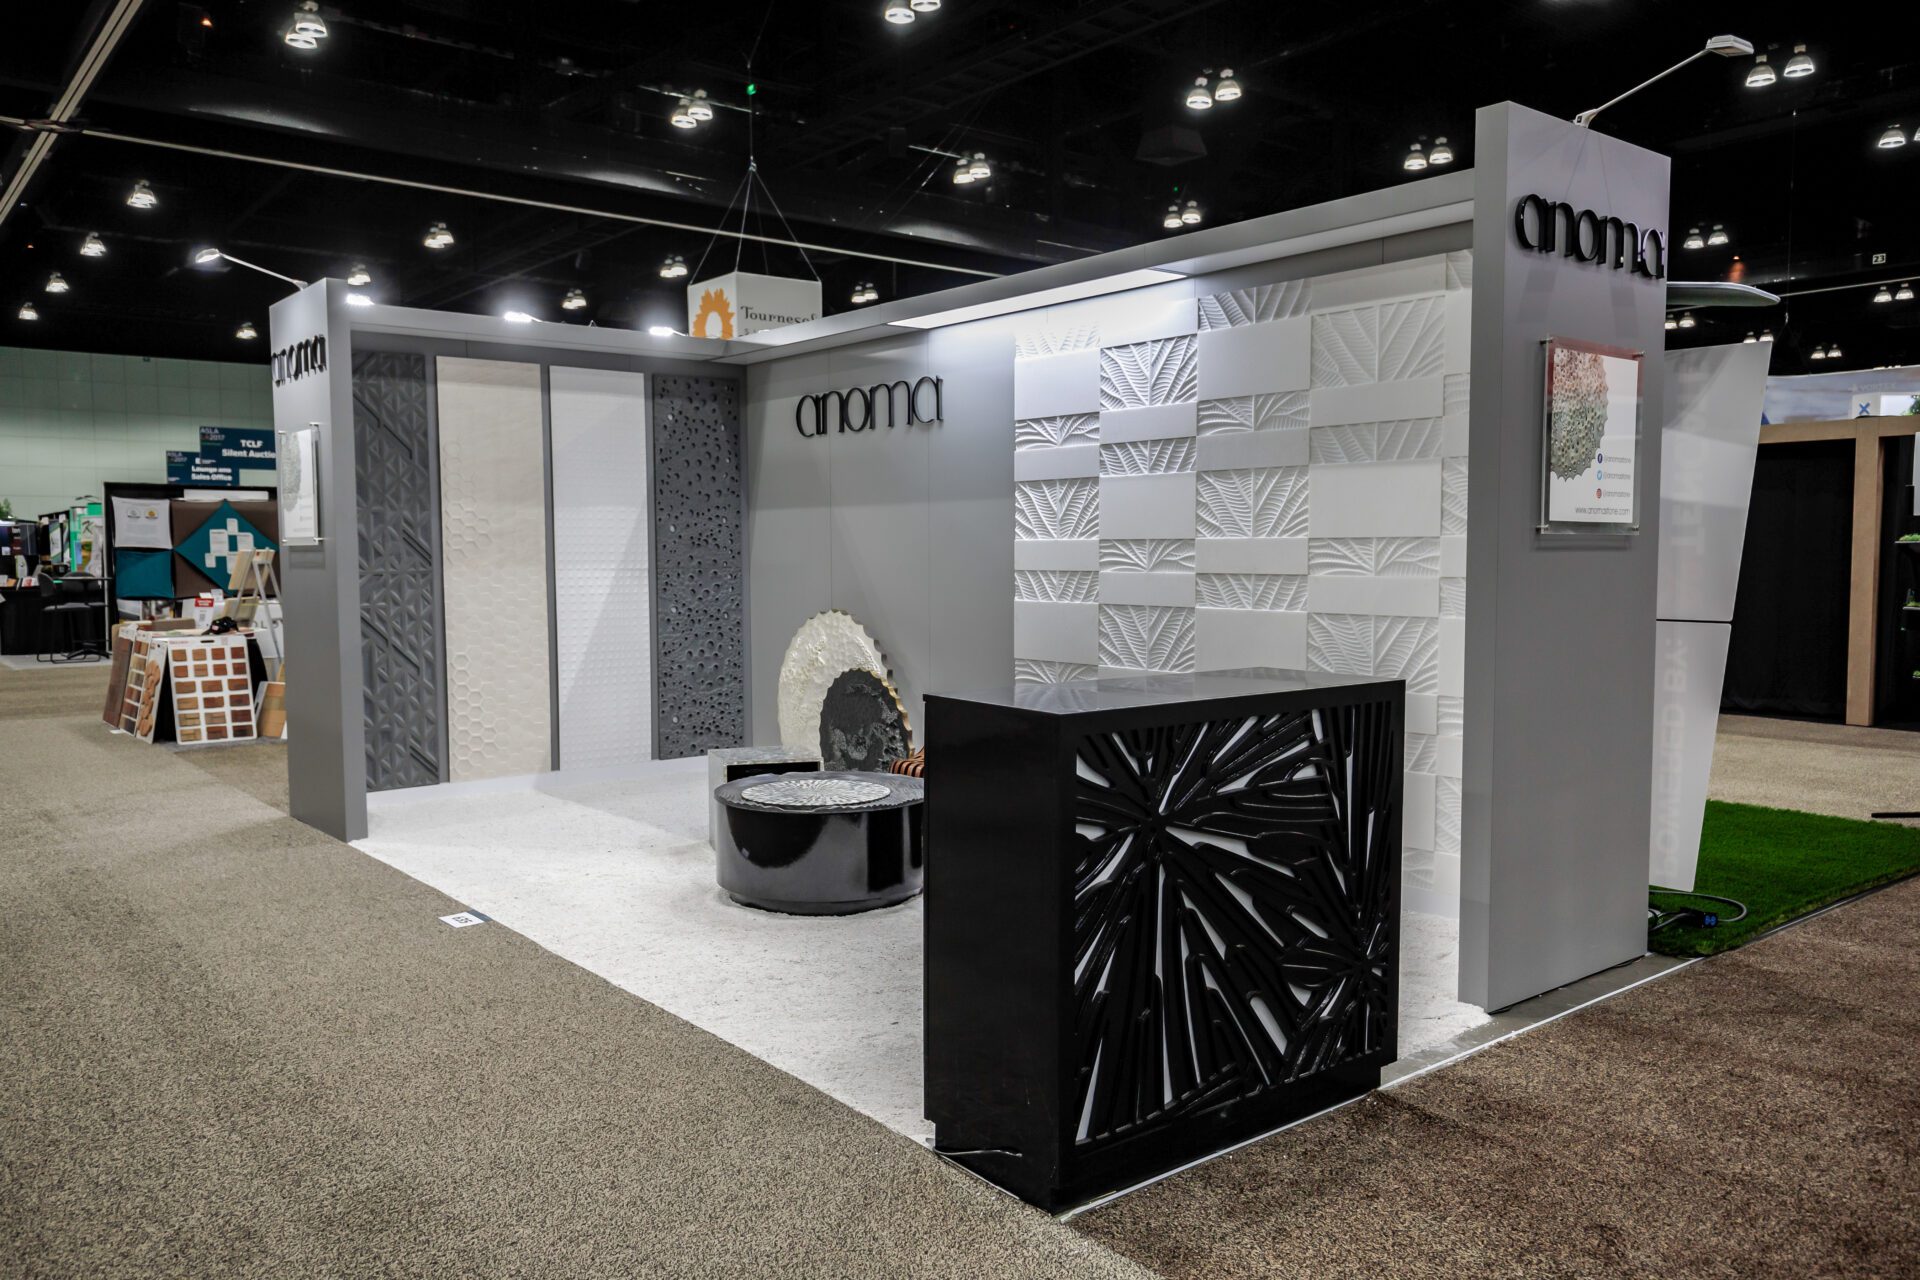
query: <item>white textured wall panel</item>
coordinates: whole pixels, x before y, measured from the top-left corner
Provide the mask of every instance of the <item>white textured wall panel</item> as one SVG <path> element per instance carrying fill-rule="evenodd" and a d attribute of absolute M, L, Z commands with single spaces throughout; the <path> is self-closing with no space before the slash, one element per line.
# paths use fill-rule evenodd
<path fill-rule="evenodd" d="M 645 761 L 652 756 L 652 667 L 648 448 L 646 377 L 639 373 L 554 366 L 550 372 L 549 418 L 551 430 L 560 767 L 566 769 L 607 767 Z"/>
<path fill-rule="evenodd" d="M 546 474 L 539 365 L 445 357 L 437 358 L 450 781 L 544 772 L 551 768 L 551 695 L 547 566 Z"/>

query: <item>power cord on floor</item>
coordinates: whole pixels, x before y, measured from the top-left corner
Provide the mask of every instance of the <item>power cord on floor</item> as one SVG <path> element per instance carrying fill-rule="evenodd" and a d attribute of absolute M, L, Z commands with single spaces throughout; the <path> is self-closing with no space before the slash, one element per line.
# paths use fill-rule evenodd
<path fill-rule="evenodd" d="M 1648 908 L 1649 933 L 1657 932 L 1675 925 L 1710 928 L 1743 920 L 1748 914 L 1747 905 L 1735 899 L 1717 895 L 1687 891 L 1679 891 L 1652 887 L 1651 892 L 1665 896 L 1706 900 L 1737 908 L 1739 914 L 1729 916 L 1707 908 L 1688 906 L 1663 911 L 1650 902 Z"/>

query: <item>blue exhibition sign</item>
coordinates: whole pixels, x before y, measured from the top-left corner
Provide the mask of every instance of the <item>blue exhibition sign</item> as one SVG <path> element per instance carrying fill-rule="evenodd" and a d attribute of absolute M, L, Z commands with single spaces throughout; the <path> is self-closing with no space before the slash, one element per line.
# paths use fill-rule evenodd
<path fill-rule="evenodd" d="M 202 425 L 200 429 L 200 453 L 206 460 L 227 464 L 240 469 L 274 469 L 276 460 L 275 438 L 272 431 Z"/>
<path fill-rule="evenodd" d="M 168 484 L 208 487 L 238 487 L 238 472 L 235 463 L 195 452 L 179 450 L 166 450 L 167 480 Z"/>

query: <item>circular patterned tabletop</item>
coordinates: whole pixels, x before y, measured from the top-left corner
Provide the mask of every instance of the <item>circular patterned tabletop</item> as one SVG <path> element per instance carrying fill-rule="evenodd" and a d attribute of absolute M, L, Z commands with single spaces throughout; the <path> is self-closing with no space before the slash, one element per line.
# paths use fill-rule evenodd
<path fill-rule="evenodd" d="M 869 772 L 824 771 L 767 778 L 761 774 L 729 782 L 715 789 L 714 795 L 721 803 L 736 807 L 796 813 L 835 813 L 906 807 L 924 799 L 924 781 L 905 776 Z"/>

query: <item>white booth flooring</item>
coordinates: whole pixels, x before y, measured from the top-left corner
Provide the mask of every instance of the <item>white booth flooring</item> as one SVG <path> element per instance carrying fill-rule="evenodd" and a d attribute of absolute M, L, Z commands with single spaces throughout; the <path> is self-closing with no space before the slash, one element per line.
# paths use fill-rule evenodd
<path fill-rule="evenodd" d="M 707 831 L 707 762 L 699 758 L 648 764 L 619 778 L 544 775 L 529 779 L 390 792 L 369 797 L 370 836 L 355 846 L 622 988 L 788 1072 L 903 1135 L 927 1140 L 932 1127 L 922 1116 L 922 906 L 920 901 L 846 918 L 791 917 L 738 907 L 717 889 Z M 1485 1012 L 1455 1000 L 1458 921 L 1410 910 L 1403 917 L 1399 1043 L 1403 1057 L 1434 1047 L 1488 1020 Z"/>

